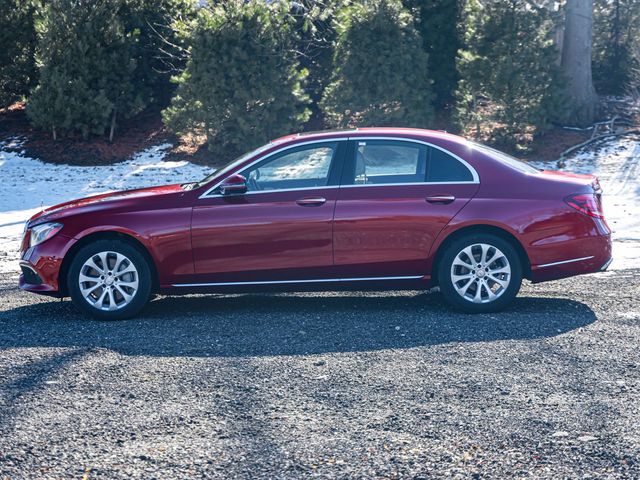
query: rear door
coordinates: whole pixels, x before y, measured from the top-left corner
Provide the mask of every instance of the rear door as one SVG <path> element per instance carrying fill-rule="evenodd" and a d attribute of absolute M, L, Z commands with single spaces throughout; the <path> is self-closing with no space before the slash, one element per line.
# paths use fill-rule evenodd
<path fill-rule="evenodd" d="M 336 205 L 334 219 L 334 260 L 337 277 L 352 278 L 422 276 L 428 274 L 426 263 L 432 243 L 442 229 L 478 191 L 479 179 L 474 169 L 460 158 L 434 145 L 412 140 L 384 138 L 357 138 L 351 140 Z"/>

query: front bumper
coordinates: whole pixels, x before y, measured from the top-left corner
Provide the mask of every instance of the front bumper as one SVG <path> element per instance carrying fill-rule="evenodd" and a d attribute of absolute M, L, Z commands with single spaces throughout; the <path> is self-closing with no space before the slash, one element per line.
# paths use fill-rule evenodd
<path fill-rule="evenodd" d="M 59 234 L 41 244 L 34 247 L 29 248 L 22 253 L 20 261 L 20 267 L 22 272 L 19 278 L 19 287 L 26 291 L 47 295 L 57 296 L 61 296 L 65 290 L 61 287 L 59 278 L 64 256 L 69 249 L 74 240 L 63 235 Z"/>

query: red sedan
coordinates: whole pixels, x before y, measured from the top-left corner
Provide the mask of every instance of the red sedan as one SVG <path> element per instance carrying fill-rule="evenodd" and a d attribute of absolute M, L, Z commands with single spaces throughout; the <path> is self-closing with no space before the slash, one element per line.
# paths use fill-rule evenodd
<path fill-rule="evenodd" d="M 54 206 L 29 219 L 22 242 L 20 287 L 28 291 L 60 297 L 69 296 L 79 308 L 99 319 L 117 319 L 135 316 L 147 303 L 152 293 L 232 292 L 302 290 L 424 289 L 438 285 L 448 302 L 468 312 L 491 312 L 507 306 L 517 296 L 523 277 L 538 282 L 605 270 L 611 261 L 610 230 L 603 217 L 599 183 L 595 177 L 537 170 L 500 152 L 442 132 L 412 129 L 375 128 L 285 136 L 241 157 L 197 183 L 164 186 L 95 196 Z"/>

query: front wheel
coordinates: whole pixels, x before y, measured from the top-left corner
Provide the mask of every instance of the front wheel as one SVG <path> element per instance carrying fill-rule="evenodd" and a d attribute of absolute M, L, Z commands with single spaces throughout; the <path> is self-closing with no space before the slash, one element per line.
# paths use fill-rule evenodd
<path fill-rule="evenodd" d="M 99 240 L 82 248 L 75 256 L 69 269 L 68 282 L 68 290 L 75 305 L 93 317 L 102 320 L 118 320 L 132 317 L 141 311 L 150 299 L 152 283 L 150 268 L 144 256 L 133 245 L 117 240 Z"/>
<path fill-rule="evenodd" d="M 499 311 L 511 303 L 519 291 L 522 281 L 522 266 L 516 250 L 508 241 L 490 234 L 475 234 L 455 241 L 446 248 L 439 265 L 438 276 L 441 290 L 446 300 L 453 305 L 467 312 L 476 313 Z"/>

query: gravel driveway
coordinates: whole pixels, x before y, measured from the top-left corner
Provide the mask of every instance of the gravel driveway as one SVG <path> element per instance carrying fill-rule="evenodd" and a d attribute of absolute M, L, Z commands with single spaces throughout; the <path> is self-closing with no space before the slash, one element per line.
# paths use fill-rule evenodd
<path fill-rule="evenodd" d="M 511 310 L 500 314 L 471 316 L 450 312 L 438 293 L 401 292 L 357 294 L 345 293 L 157 298 L 140 319 L 113 323 L 83 320 L 71 304 L 18 292 L 9 276 L 0 276 L 0 479 L 45 478 L 306 478 L 310 477 L 495 478 L 640 477 L 640 270 L 623 270 L 534 286 L 526 285 Z"/>

